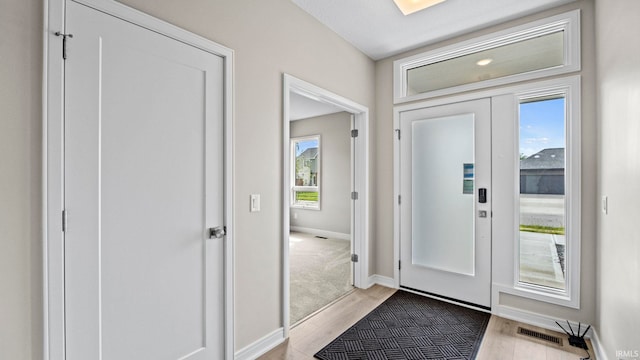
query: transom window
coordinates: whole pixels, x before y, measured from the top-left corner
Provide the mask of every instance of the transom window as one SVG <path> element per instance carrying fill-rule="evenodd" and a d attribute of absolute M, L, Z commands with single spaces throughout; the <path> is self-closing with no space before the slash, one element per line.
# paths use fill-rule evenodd
<path fill-rule="evenodd" d="M 321 176 L 320 157 L 321 152 L 320 143 L 320 135 L 295 138 L 291 140 L 292 167 L 291 172 L 292 179 L 291 204 L 292 207 L 316 209 L 320 209 L 320 174 Z"/>
<path fill-rule="evenodd" d="M 552 17 L 450 46 L 394 61 L 394 102 L 399 103 L 488 87 L 571 72 L 580 70 L 579 21 L 579 10 Z"/>

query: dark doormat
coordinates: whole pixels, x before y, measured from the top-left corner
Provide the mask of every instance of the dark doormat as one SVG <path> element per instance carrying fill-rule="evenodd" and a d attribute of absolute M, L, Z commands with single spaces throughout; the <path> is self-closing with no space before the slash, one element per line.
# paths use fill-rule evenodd
<path fill-rule="evenodd" d="M 451 304 L 403 291 L 397 292 L 357 323 L 317 353 L 314 357 L 324 360 L 387 360 L 422 359 L 474 359 L 478 350 L 489 320 L 490 314 Z"/>

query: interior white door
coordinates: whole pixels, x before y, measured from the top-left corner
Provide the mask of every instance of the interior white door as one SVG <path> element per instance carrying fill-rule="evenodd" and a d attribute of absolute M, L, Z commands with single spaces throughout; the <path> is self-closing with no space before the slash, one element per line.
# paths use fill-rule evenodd
<path fill-rule="evenodd" d="M 400 113 L 400 128 L 402 136 L 400 142 L 400 286 L 484 307 L 490 307 L 491 229 L 490 175 L 491 171 L 491 131 L 490 98 L 439 106 L 421 108 Z M 478 194 L 485 191 L 484 200 Z"/>
<path fill-rule="evenodd" d="M 65 235 L 65 312 L 66 360 L 102 359 L 107 360 L 142 359 L 222 359 L 224 355 L 223 239 L 209 239 L 208 229 L 223 224 L 223 61 L 220 57 L 72 1 L 67 1 L 67 30 L 74 35 L 68 42 L 68 58 L 65 63 L 64 178 L 64 201 L 69 220 Z"/>

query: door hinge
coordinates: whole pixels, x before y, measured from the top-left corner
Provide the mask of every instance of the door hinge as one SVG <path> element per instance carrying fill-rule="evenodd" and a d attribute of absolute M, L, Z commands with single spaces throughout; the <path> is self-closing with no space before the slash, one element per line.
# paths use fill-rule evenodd
<path fill-rule="evenodd" d="M 398 195 L 398 205 L 401 205 L 401 195 Z"/>
<path fill-rule="evenodd" d="M 62 54 L 63 60 L 66 60 L 67 58 L 67 39 L 69 38 L 73 38 L 73 34 L 65 34 L 59 31 L 54 34 L 57 36 L 61 36 L 63 41 L 62 44 Z"/>
<path fill-rule="evenodd" d="M 353 138 L 357 138 L 359 133 L 357 129 L 353 129 L 352 131 L 351 129 L 351 137 Z"/>
<path fill-rule="evenodd" d="M 352 254 L 351 257 L 351 261 L 354 262 L 358 262 L 359 260 L 358 255 L 356 254 Z"/>
<path fill-rule="evenodd" d="M 401 262 L 399 259 L 398 264 L 398 269 L 401 270 Z"/>
<path fill-rule="evenodd" d="M 218 239 L 223 237 L 226 236 L 226 226 L 215 226 L 217 227 L 209 228 L 209 239 Z"/>
<path fill-rule="evenodd" d="M 400 129 L 395 129 L 395 131 L 397 135 L 398 140 L 402 139 L 401 138 L 401 133 Z"/>
<path fill-rule="evenodd" d="M 63 210 L 62 213 L 62 232 L 65 232 L 68 228 L 68 212 L 65 210 Z"/>
<path fill-rule="evenodd" d="M 354 191 L 352 192 L 351 193 L 351 199 L 353 200 L 357 200 L 358 198 L 358 192 Z"/>

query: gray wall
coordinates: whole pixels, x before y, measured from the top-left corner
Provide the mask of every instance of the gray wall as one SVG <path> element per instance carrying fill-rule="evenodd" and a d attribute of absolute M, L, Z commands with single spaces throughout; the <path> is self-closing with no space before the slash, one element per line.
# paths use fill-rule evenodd
<path fill-rule="evenodd" d="M 598 210 L 598 253 L 597 330 L 609 359 L 628 358 L 615 355 L 617 350 L 631 350 L 640 351 L 640 231 L 638 227 L 640 216 L 640 121 L 640 47 L 637 42 L 640 31 L 640 3 L 636 0 L 596 0 L 596 8 L 598 80 L 599 150 L 599 194 L 608 197 L 609 211 L 607 216 Z"/>
<path fill-rule="evenodd" d="M 377 136 L 374 140 L 376 152 L 376 165 L 375 176 L 377 180 L 376 190 L 375 225 L 376 267 L 373 272 L 384 276 L 393 277 L 393 97 L 393 61 L 402 58 L 474 38 L 480 36 L 578 8 L 581 9 L 582 61 L 582 166 L 582 236 L 581 279 L 581 309 L 577 310 L 505 294 L 500 297 L 500 304 L 557 318 L 592 323 L 595 319 L 595 281 L 596 277 L 594 265 L 596 256 L 595 248 L 596 240 L 595 234 L 596 174 L 596 156 L 595 77 L 595 59 L 594 8 L 593 0 L 580 0 L 570 4 L 451 39 L 376 62 L 376 122 Z"/>
<path fill-rule="evenodd" d="M 41 158 L 42 127 L 41 114 L 42 24 L 43 2 L 39 0 L 3 0 L 0 4 L 0 53 L 0 359 L 39 359 L 42 348 L 42 306 L 41 183 Z"/>
<path fill-rule="evenodd" d="M 128 5 L 229 47 L 235 50 L 235 144 L 234 155 L 236 239 L 235 289 L 236 303 L 236 346 L 239 350 L 282 326 L 282 217 L 281 213 L 282 185 L 282 72 L 288 73 L 371 108 L 374 103 L 374 62 L 288 0 L 184 0 L 122 0 Z M 42 290 L 41 189 L 42 185 L 41 154 L 42 150 L 41 91 L 43 0 L 3 0 L 0 4 L 0 80 L 2 95 L 0 99 L 0 237 L 0 359 L 40 359 L 42 338 Z M 249 194 L 261 194 L 261 212 L 249 213 Z"/>
<path fill-rule="evenodd" d="M 351 140 L 350 136 L 351 122 L 351 114 L 344 112 L 295 121 L 291 122 L 291 138 L 312 135 L 321 135 L 320 155 L 321 159 L 320 180 L 321 206 L 320 210 L 315 210 L 296 208 L 291 208 L 290 225 L 300 227 L 335 232 L 343 234 L 350 234 L 350 222 L 351 218 L 350 209 L 351 176 L 350 172 Z"/>

